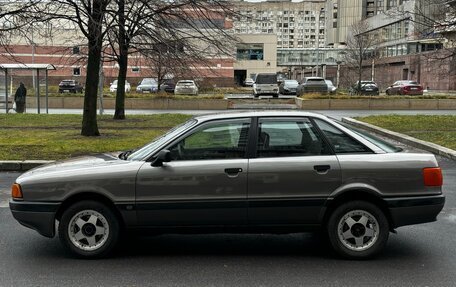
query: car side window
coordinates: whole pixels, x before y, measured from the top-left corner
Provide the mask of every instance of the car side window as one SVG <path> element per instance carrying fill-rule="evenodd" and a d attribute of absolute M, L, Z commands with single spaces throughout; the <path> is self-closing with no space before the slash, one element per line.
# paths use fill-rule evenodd
<path fill-rule="evenodd" d="M 273 157 L 311 156 L 330 154 L 331 152 L 310 120 L 306 118 L 291 120 L 267 119 L 260 120 L 258 133 L 257 154 L 258 158 Z"/>
<path fill-rule="evenodd" d="M 171 151 L 172 160 L 203 160 L 226 159 L 240 159 L 245 158 L 250 124 L 250 120 L 223 122 L 213 123 L 206 125 L 172 146 L 169 150 Z"/>
<path fill-rule="evenodd" d="M 372 153 L 372 151 L 368 148 L 356 140 L 352 138 L 348 135 L 323 120 L 315 119 L 315 122 L 326 137 L 327 138 L 336 154 L 359 153 Z"/>

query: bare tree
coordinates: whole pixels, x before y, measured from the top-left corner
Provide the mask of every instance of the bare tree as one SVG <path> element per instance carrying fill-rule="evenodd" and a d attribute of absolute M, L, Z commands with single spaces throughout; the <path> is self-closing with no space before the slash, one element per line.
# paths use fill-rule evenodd
<path fill-rule="evenodd" d="M 114 119 L 125 119 L 125 91 L 124 87 L 127 74 L 128 56 L 132 54 L 140 54 L 147 58 L 147 64 L 155 63 L 152 68 L 157 72 L 156 77 L 160 78 L 169 73 L 164 70 L 171 70 L 175 73 L 179 70 L 185 70 L 189 63 L 197 63 L 200 67 L 210 62 L 208 58 L 215 58 L 221 55 L 231 55 L 228 43 L 235 41 L 234 37 L 225 30 L 225 18 L 233 12 L 227 1 L 211 0 L 151 1 L 147 0 L 115 0 L 117 7 L 113 9 L 115 22 L 110 28 L 109 38 L 110 48 L 108 57 L 115 59 L 119 65 L 118 84 L 116 95 L 116 106 Z M 212 53 L 205 53 L 208 45 L 212 48 Z M 165 62 L 170 65 L 165 68 Z M 163 79 L 159 79 L 160 85 Z"/>
<path fill-rule="evenodd" d="M 344 56 L 347 71 L 355 71 L 352 73 L 346 73 L 345 77 L 349 77 L 354 74 L 358 85 L 357 90 L 358 94 L 361 90 L 361 82 L 363 79 L 363 70 L 367 62 L 369 63 L 377 56 L 377 47 L 379 43 L 379 38 L 374 34 L 367 32 L 371 30 L 369 24 L 364 21 L 352 24 L 348 38 L 347 36 L 346 48 Z"/>
<path fill-rule="evenodd" d="M 84 99 L 83 117 L 81 135 L 86 136 L 100 136 L 97 121 L 97 89 L 99 81 L 100 62 L 102 54 L 103 42 L 108 29 L 112 23 L 112 19 L 108 18 L 107 9 L 112 0 L 66 0 L 40 1 L 36 0 L 38 3 L 31 12 L 43 22 L 62 23 L 66 25 L 71 22 L 81 33 L 87 41 L 87 69 Z"/>
<path fill-rule="evenodd" d="M 421 52 L 430 52 L 425 55 L 428 59 L 454 62 L 453 65 L 456 64 L 456 1 L 442 0 L 417 0 L 397 7 L 397 8 L 387 11 L 388 16 L 400 19 L 406 18 L 413 24 L 413 33 L 407 36 L 412 40 L 418 40 L 425 39 L 432 40 L 440 47 L 431 51 L 423 51 Z"/>

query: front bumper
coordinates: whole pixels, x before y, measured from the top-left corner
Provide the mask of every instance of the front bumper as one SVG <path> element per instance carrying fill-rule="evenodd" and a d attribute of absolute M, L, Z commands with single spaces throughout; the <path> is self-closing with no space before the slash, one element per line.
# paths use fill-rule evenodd
<path fill-rule="evenodd" d="M 445 197 L 442 195 L 436 195 L 434 196 L 408 197 L 398 198 L 389 198 L 385 199 L 387 203 L 390 212 L 393 228 L 409 225 L 437 221 L 437 216 L 443 208 L 445 201 Z"/>
<path fill-rule="evenodd" d="M 51 238 L 55 236 L 55 216 L 58 209 L 61 203 L 39 202 L 29 202 L 15 201 L 11 200 L 9 203 L 10 208 L 14 218 L 22 225 L 35 230 L 43 236 Z"/>

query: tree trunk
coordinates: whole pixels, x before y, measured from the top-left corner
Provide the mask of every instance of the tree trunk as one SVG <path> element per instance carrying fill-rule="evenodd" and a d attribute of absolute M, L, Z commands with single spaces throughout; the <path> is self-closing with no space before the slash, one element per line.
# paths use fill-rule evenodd
<path fill-rule="evenodd" d="M 117 89 L 116 94 L 115 113 L 113 119 L 120 120 L 125 119 L 125 85 L 128 67 L 128 40 L 126 36 L 125 25 L 126 21 L 125 16 L 125 0 L 119 0 L 118 3 L 119 33 L 118 37 L 119 47 L 119 56 L 118 61 L 119 67 Z"/>
<path fill-rule="evenodd" d="M 115 113 L 113 119 L 121 120 L 125 119 L 125 89 L 126 79 L 128 67 L 128 53 L 124 53 L 120 53 L 119 63 L 118 82 L 116 94 Z"/>
<path fill-rule="evenodd" d="M 93 8 L 91 18 L 89 18 L 88 28 L 90 37 L 88 43 L 88 58 L 86 80 L 85 86 L 84 103 L 83 117 L 81 135 L 86 136 L 100 136 L 97 123 L 97 92 L 99 81 L 100 64 L 102 48 L 102 24 L 104 11 L 102 1 L 93 1 Z"/>

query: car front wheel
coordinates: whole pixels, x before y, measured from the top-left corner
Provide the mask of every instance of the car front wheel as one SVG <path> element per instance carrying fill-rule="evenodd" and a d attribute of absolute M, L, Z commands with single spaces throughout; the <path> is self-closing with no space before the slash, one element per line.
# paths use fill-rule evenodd
<path fill-rule="evenodd" d="M 115 246 L 118 240 L 119 234 L 119 222 L 115 215 L 109 207 L 99 202 L 90 200 L 84 200 L 76 203 L 66 209 L 61 218 L 59 225 L 59 238 L 64 247 L 74 255 L 86 258 L 98 258 L 103 257 L 109 254 Z"/>
<path fill-rule="evenodd" d="M 372 257 L 382 250 L 386 244 L 389 236 L 389 224 L 383 212 L 376 206 L 370 202 L 362 201 L 353 201 L 341 205 L 334 210 L 329 219 L 327 227 L 330 242 L 335 251 L 343 257 L 351 259 L 364 259 Z"/>

